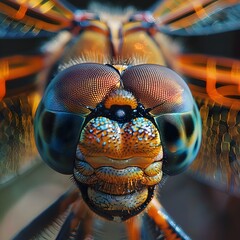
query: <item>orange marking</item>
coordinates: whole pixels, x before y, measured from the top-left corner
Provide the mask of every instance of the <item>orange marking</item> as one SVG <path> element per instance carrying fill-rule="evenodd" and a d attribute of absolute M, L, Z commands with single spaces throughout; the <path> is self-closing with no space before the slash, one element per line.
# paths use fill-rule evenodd
<path fill-rule="evenodd" d="M 132 108 L 130 109 L 136 109 L 137 107 L 137 101 L 133 95 L 125 90 L 119 89 L 117 89 L 109 95 L 106 99 L 104 103 L 104 106 L 108 109 L 109 109 L 114 105 L 128 105 Z"/>

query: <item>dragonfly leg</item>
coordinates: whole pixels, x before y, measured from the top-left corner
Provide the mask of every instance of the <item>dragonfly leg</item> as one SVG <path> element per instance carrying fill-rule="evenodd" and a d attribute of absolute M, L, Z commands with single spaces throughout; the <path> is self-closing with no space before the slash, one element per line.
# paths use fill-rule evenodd
<path fill-rule="evenodd" d="M 152 218 L 155 223 L 161 230 L 164 233 L 165 237 L 166 240 L 173 240 L 177 239 L 190 240 L 190 238 L 171 218 L 164 209 L 156 198 L 153 198 L 153 199 L 149 205 L 148 210 L 147 208 L 147 213 L 150 218 Z"/>
<path fill-rule="evenodd" d="M 134 217 L 125 222 L 128 238 L 128 240 L 139 240 L 141 235 L 141 233 L 140 226 L 141 226 L 139 217 Z"/>
<path fill-rule="evenodd" d="M 81 239 L 91 239 L 92 233 L 92 229 L 93 215 L 92 213 L 83 201 L 81 197 L 72 204 L 71 209 L 67 217 L 62 226 L 60 231 L 56 239 L 57 240 L 73 239 L 72 240 L 76 239 L 80 240 Z"/>

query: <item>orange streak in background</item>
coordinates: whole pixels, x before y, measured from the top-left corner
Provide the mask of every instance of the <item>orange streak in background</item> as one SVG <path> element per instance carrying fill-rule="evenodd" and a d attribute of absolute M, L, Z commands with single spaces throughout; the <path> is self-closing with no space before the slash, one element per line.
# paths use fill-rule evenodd
<path fill-rule="evenodd" d="M 207 14 L 204 7 L 203 7 L 201 2 L 196 1 L 195 3 L 195 1 L 191 4 L 193 4 L 193 7 L 196 13 L 196 14 L 199 18 L 200 19 L 207 16 Z"/>
<path fill-rule="evenodd" d="M 27 7 L 26 7 L 22 5 L 18 8 L 20 9 L 16 12 L 16 14 L 13 18 L 17 20 L 19 20 L 23 19 L 27 11 Z"/>
<path fill-rule="evenodd" d="M 6 15 L 6 19 L 12 19 L 20 21 L 30 27 L 36 27 L 35 31 L 37 32 L 42 29 L 52 32 L 56 32 L 70 26 L 72 22 L 73 18 L 73 13 L 58 2 L 54 0 L 49 0 L 48 2 L 39 4 L 38 2 L 26 1 L 19 2 L 12 0 L 7 0 L 5 4 L 0 1 L 0 8 L 2 13 Z M 28 10 L 37 14 L 36 16 L 32 16 L 28 14 Z M 12 3 L 14 6 L 16 7 L 12 7 Z"/>
<path fill-rule="evenodd" d="M 239 0 L 221 0 L 217 1 L 209 0 L 196 0 L 174 1 L 169 1 L 165 0 L 162 4 L 153 11 L 153 15 L 155 18 L 158 26 L 167 25 L 169 29 L 173 30 L 190 27 L 193 24 L 199 21 L 199 19 L 203 19 L 215 11 L 217 11 L 222 8 L 233 5 L 239 2 Z"/>
<path fill-rule="evenodd" d="M 206 88 L 198 86 L 193 83 L 188 83 L 192 91 L 194 96 L 203 96 L 208 97 L 220 105 L 233 108 L 235 109 L 239 109 L 240 99 L 240 61 L 232 59 L 202 55 L 192 54 L 184 54 L 178 56 L 178 60 L 174 68 L 181 73 L 189 77 L 197 79 L 201 81 L 206 82 Z"/>
<path fill-rule="evenodd" d="M 7 81 L 19 78 L 33 74 L 39 72 L 44 66 L 44 60 L 43 56 L 10 56 L 12 57 L 7 57 L 0 60 L 0 100 L 5 96 L 6 92 L 6 81 Z"/>
<path fill-rule="evenodd" d="M 0 61 L 0 100 L 5 96 L 6 92 L 5 82 L 9 75 L 9 66 L 7 62 L 5 61 Z"/>

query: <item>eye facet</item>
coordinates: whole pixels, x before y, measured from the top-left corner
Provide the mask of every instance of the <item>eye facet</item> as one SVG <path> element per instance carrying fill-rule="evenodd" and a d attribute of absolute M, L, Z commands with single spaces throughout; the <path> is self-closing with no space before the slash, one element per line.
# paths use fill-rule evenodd
<path fill-rule="evenodd" d="M 188 111 L 192 109 L 192 105 L 193 99 L 189 89 L 186 84 L 181 78 L 181 77 L 171 70 L 165 67 L 159 65 L 149 64 L 144 64 L 140 65 L 134 66 L 126 69 L 122 76 L 123 84 L 126 90 L 128 90 L 134 94 L 134 95 L 145 108 L 152 108 L 151 113 L 155 115 L 166 113 L 180 112 L 184 112 Z"/>
<path fill-rule="evenodd" d="M 110 67 L 109 66 L 95 63 L 82 63 L 70 67 L 57 74 L 50 84 L 47 89 L 43 100 L 47 109 L 54 111 L 63 111 L 75 113 L 85 115 L 91 112 L 86 107 L 96 108 L 97 104 L 103 101 L 106 95 L 110 93 L 114 89 L 118 87 L 120 83 L 120 76 L 117 71 Z"/>

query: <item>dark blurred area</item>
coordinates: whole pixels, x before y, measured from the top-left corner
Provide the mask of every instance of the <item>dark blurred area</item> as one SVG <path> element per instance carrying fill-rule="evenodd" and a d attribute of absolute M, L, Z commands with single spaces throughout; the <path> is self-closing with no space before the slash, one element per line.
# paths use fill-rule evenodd
<path fill-rule="evenodd" d="M 65 0 L 62 2 L 67 2 L 80 9 L 86 9 L 90 3 L 100 3 L 100 4 L 104 3 L 104 5 L 107 5 L 117 7 L 115 6 L 125 7 L 132 6 L 139 10 L 145 10 L 152 6 L 153 4 L 157 2 L 157 1 L 152 0 L 146 1 L 127 0 L 116 0 L 110 1 L 112 0 L 98 1 L 81 1 L 69 0 Z"/>
<path fill-rule="evenodd" d="M 208 240 L 225 240 L 240 239 L 240 200 L 239 196 L 234 196 L 205 184 L 192 177 L 187 172 L 176 176 L 169 177 L 159 194 L 161 202 L 169 214 L 174 220 L 178 224 L 186 231 L 193 240 L 199 240 L 203 239 Z"/>

